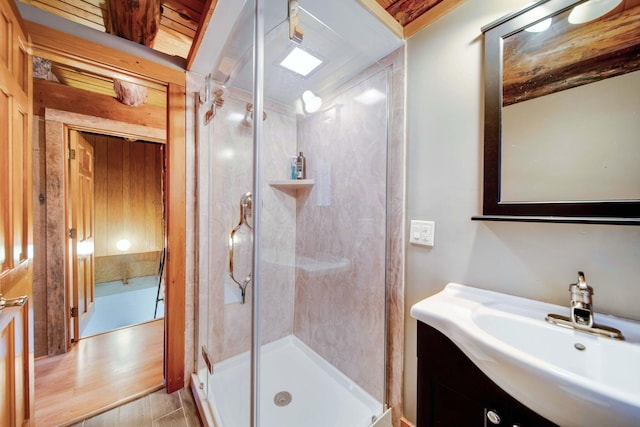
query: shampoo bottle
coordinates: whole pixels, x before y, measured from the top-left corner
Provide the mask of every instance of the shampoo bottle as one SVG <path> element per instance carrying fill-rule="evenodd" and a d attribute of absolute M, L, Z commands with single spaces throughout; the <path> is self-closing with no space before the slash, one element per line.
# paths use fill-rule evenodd
<path fill-rule="evenodd" d="M 306 160 L 304 156 L 303 157 L 303 152 L 299 152 L 299 154 L 296 159 L 296 179 L 306 179 Z"/>
<path fill-rule="evenodd" d="M 291 179 L 295 180 L 296 178 L 297 180 L 297 156 L 292 156 L 290 159 L 290 172 L 289 174 Z"/>

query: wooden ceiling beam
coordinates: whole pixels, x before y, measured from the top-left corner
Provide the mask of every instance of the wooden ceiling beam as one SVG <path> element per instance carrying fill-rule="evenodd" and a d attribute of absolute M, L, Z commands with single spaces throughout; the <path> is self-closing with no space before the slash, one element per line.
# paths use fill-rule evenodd
<path fill-rule="evenodd" d="M 163 84 L 170 83 L 185 86 L 186 82 L 186 73 L 181 70 L 170 68 L 148 60 L 96 43 L 26 20 L 25 24 L 32 39 L 33 54 L 59 63 L 68 65 L 98 75 L 121 79 L 140 84 L 157 83 Z"/>
<path fill-rule="evenodd" d="M 116 35 L 151 48 L 160 26 L 160 0 L 107 0 L 107 7 L 109 14 L 109 23 L 107 31 L 112 34 Z"/>
<path fill-rule="evenodd" d="M 111 96 L 103 95 L 53 82 L 35 78 L 34 82 L 33 111 L 35 116 L 44 116 L 44 108 L 53 109 L 86 115 L 119 122 L 124 122 L 140 127 L 148 139 L 157 142 L 164 142 L 166 137 L 166 108 L 146 105 L 135 108 L 128 107 L 120 103 Z M 119 130 L 126 132 L 127 128 Z"/>

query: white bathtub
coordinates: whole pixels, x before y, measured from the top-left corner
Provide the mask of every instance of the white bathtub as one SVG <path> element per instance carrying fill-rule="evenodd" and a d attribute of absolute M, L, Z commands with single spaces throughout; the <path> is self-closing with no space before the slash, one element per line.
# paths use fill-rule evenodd
<path fill-rule="evenodd" d="M 383 414 L 383 405 L 295 337 L 291 335 L 264 346 L 261 351 L 262 364 L 260 368 L 261 377 L 260 382 L 260 427 L 391 427 L 390 409 Z M 192 388 L 196 397 L 203 421 L 208 427 L 249 427 L 250 395 L 250 356 L 248 352 L 214 365 L 214 374 L 208 378 L 209 384 L 200 386 L 201 382 L 195 373 L 192 378 Z M 278 406 L 274 400 L 276 394 L 283 391 L 290 394 L 292 400 L 284 406 Z M 208 385 L 208 399 L 203 389 Z"/>

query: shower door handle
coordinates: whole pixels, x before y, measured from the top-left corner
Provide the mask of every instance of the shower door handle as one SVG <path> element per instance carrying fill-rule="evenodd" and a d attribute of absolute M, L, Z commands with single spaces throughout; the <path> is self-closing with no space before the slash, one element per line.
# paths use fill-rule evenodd
<path fill-rule="evenodd" d="M 234 238 L 239 229 L 244 225 L 250 229 L 252 228 L 247 221 L 247 217 L 251 215 L 252 201 L 252 196 L 250 192 L 246 192 L 241 198 L 240 203 L 240 221 L 232 231 L 229 236 L 229 276 L 239 287 L 241 291 L 241 303 L 245 303 L 245 297 L 246 289 L 252 278 L 252 272 L 249 273 L 241 283 L 234 275 L 234 264 L 233 260 L 234 256 Z"/>
<path fill-rule="evenodd" d="M 242 294 L 242 301 L 244 304 L 244 299 L 246 287 L 251 281 L 252 276 L 251 272 L 247 275 L 243 281 L 241 282 L 235 277 L 234 272 L 234 264 L 233 260 L 234 256 L 234 237 L 237 232 L 243 224 L 238 224 L 231 232 L 229 238 L 229 274 L 232 280 L 241 288 Z"/>

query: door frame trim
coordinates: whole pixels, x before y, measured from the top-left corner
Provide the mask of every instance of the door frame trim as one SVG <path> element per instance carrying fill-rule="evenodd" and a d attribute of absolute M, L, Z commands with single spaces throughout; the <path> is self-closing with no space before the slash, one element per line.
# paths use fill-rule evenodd
<path fill-rule="evenodd" d="M 32 36 L 32 54 L 79 68 L 85 67 L 93 72 L 99 72 L 108 77 L 121 78 L 125 75 L 127 80 L 154 85 L 160 84 L 167 88 L 166 119 L 166 192 L 165 197 L 167 258 L 165 268 L 165 281 L 167 288 L 165 299 L 165 341 L 164 374 L 167 391 L 172 392 L 185 386 L 186 257 L 186 72 L 182 69 L 178 70 L 102 45 L 29 21 L 25 21 L 27 30 Z M 105 35 L 105 40 L 113 36 Z"/>

